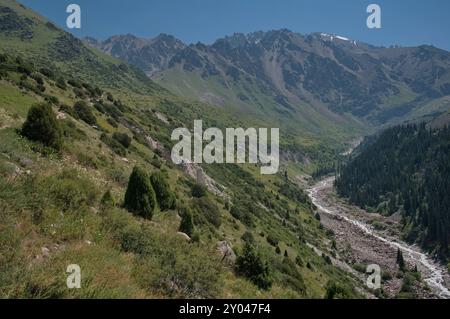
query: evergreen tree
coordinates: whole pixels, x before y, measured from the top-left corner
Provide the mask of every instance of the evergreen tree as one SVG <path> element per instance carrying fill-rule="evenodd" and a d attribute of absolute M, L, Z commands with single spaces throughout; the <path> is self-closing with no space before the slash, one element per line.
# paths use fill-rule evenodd
<path fill-rule="evenodd" d="M 179 231 L 184 233 L 190 236 L 192 236 L 194 232 L 194 227 L 192 214 L 190 210 L 191 209 L 186 208 L 181 216 L 181 221 L 179 229 Z"/>
<path fill-rule="evenodd" d="M 393 127 L 383 132 L 378 136 L 366 141 L 359 154 L 353 158 L 346 164 L 340 167 L 336 182 L 336 187 L 339 195 L 349 198 L 351 202 L 364 208 L 387 207 L 388 214 L 392 214 L 401 209 L 403 216 L 403 222 L 408 230 L 406 237 L 411 243 L 420 240 L 419 244 L 430 250 L 436 250 L 440 258 L 444 260 L 449 257 L 450 231 L 450 197 L 448 191 L 450 187 L 450 128 L 428 129 L 425 124 Z"/>
<path fill-rule="evenodd" d="M 151 177 L 151 183 L 155 192 L 156 196 L 159 206 L 162 211 L 173 209 L 175 206 L 175 195 L 173 194 L 167 181 L 163 174 L 160 172 L 154 172 Z"/>
<path fill-rule="evenodd" d="M 113 207 L 115 204 L 114 198 L 112 197 L 111 190 L 107 190 L 102 197 L 101 202 L 101 206 L 105 208 L 108 207 Z"/>
<path fill-rule="evenodd" d="M 46 146 L 60 151 L 62 144 L 62 135 L 60 126 L 50 105 L 46 103 L 41 103 L 32 106 L 28 113 L 27 119 L 23 125 L 21 134 L 30 140 L 40 142 Z"/>
<path fill-rule="evenodd" d="M 252 244 L 246 242 L 244 245 L 242 254 L 237 257 L 236 264 L 236 269 L 237 273 L 244 276 L 260 288 L 266 290 L 270 288 L 272 283 L 270 277 L 270 273 L 267 264 L 263 262 L 260 256 L 256 253 L 255 248 Z"/>
<path fill-rule="evenodd" d="M 399 249 L 398 248 L 397 255 L 397 261 L 396 259 L 397 265 L 398 265 L 400 270 L 403 271 L 405 270 L 405 263 L 402 251 Z"/>
<path fill-rule="evenodd" d="M 156 205 L 156 198 L 155 193 L 151 185 L 150 180 L 147 174 L 142 169 L 138 167 L 134 167 L 133 171 L 130 177 L 128 185 L 125 196 L 124 207 L 129 211 L 144 218 L 148 219 L 152 219 L 153 215 Z"/>

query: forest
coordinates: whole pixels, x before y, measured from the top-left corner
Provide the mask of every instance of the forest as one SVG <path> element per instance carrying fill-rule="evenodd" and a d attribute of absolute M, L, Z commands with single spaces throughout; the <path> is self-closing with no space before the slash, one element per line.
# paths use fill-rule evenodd
<path fill-rule="evenodd" d="M 373 142 L 365 144 L 359 152 L 345 164 L 339 166 L 336 182 L 336 186 L 338 193 L 360 207 L 386 215 L 401 214 L 403 227 L 403 235 L 408 242 L 417 243 L 435 254 L 442 259 L 449 259 L 450 221 L 450 128 L 430 129 L 424 123 L 416 125 L 407 125 L 390 128 L 381 133 Z"/>

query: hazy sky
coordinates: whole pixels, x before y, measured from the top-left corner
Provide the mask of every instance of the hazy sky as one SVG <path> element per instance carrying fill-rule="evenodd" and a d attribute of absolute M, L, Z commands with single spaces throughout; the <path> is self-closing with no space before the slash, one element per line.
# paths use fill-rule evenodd
<path fill-rule="evenodd" d="M 160 33 L 169 33 L 188 43 L 202 42 L 209 43 L 220 37 L 237 32 L 246 33 L 256 31 L 286 28 L 299 33 L 324 32 L 331 33 L 374 44 L 388 46 L 392 44 L 408 45 L 431 44 L 450 51 L 450 0 L 265 0 L 82 0 L 18 0 L 23 4 L 32 8 L 61 26 L 65 27 L 67 5 L 71 3 L 80 4 L 82 11 L 82 30 L 71 31 L 78 36 L 91 36 L 104 39 L 112 35 L 129 33 L 144 37 L 153 37 Z M 382 30 L 367 29 L 366 22 L 368 15 L 365 10 L 370 3 L 380 4 L 382 11 Z"/>

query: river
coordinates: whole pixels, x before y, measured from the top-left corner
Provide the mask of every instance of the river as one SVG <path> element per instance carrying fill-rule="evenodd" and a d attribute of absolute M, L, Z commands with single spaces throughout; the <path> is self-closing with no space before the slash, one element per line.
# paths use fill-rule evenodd
<path fill-rule="evenodd" d="M 338 199 L 335 195 L 333 184 L 335 178 L 326 178 L 307 190 L 309 197 L 320 213 L 325 227 L 334 231 L 336 235 L 336 240 L 341 242 L 341 247 L 350 246 L 355 258 L 367 262 L 379 263 L 381 267 L 385 267 L 391 270 L 395 269 L 395 258 L 398 248 L 402 251 L 406 262 L 410 265 L 416 265 L 421 273 L 422 279 L 426 282 L 434 297 L 450 299 L 450 292 L 448 288 L 448 273 L 445 267 L 434 260 L 433 258 L 416 246 L 410 245 L 406 243 L 386 232 L 377 230 L 370 224 L 372 216 L 376 217 L 379 222 L 383 217 L 376 214 L 371 214 L 349 204 L 342 200 Z M 387 222 L 392 223 L 389 219 Z"/>

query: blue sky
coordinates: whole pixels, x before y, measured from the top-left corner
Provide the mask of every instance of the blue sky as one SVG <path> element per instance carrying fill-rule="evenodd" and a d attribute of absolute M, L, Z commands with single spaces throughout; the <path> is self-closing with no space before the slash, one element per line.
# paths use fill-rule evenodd
<path fill-rule="evenodd" d="M 237 32 L 249 33 L 254 31 L 287 28 L 298 33 L 327 32 L 378 45 L 386 45 L 397 44 L 405 46 L 427 44 L 450 50 L 450 0 L 269 0 L 94 0 L 18 0 L 23 4 L 34 9 L 64 28 L 67 15 L 65 11 L 68 4 L 73 3 L 80 4 L 82 11 L 82 30 L 71 31 L 78 36 L 91 36 L 104 39 L 112 35 L 129 33 L 144 37 L 153 37 L 161 33 L 171 34 L 187 43 L 203 42 L 211 43 L 218 38 Z M 370 3 L 380 4 L 382 11 L 382 30 L 368 29 L 366 25 L 367 14 L 366 9 Z"/>

